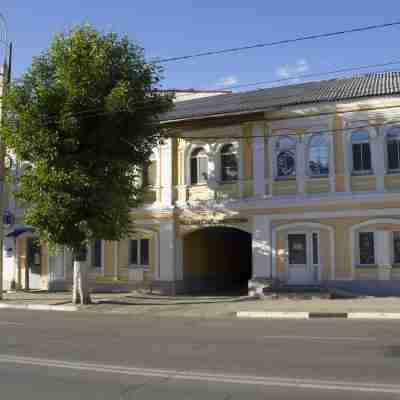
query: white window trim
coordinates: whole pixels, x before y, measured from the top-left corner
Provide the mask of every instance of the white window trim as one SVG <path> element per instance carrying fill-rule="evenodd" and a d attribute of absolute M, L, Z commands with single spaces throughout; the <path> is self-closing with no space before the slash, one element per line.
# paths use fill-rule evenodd
<path fill-rule="evenodd" d="M 291 134 L 290 135 L 282 133 L 283 134 L 277 134 L 271 137 L 272 147 L 272 151 L 273 155 L 272 160 L 272 164 L 273 176 L 275 181 L 296 180 L 298 175 L 299 161 L 299 141 L 298 137 Z M 294 145 L 293 149 L 290 150 L 294 152 L 295 164 L 294 174 L 285 176 L 278 176 L 278 156 L 279 150 L 278 152 L 277 146 L 278 142 L 284 138 L 288 138 L 289 140 L 293 141 Z"/>
<path fill-rule="evenodd" d="M 151 245 L 150 240 L 152 239 L 145 237 L 142 237 L 138 238 L 130 238 L 128 241 L 128 255 L 129 259 L 128 268 L 131 269 L 138 269 L 149 270 L 151 262 Z M 131 249 L 130 242 L 132 241 L 136 241 L 138 242 L 137 247 L 137 259 L 139 263 L 141 259 L 141 254 L 140 241 L 142 240 L 148 240 L 149 244 L 149 263 L 148 265 L 138 264 L 132 264 L 130 263 L 131 257 Z"/>
<path fill-rule="evenodd" d="M 189 186 L 203 186 L 207 185 L 207 182 L 199 183 L 196 184 L 191 182 L 191 160 L 193 152 L 200 148 L 203 148 L 207 155 L 208 159 L 208 174 L 210 177 L 210 161 L 214 162 L 214 159 L 210 160 L 210 158 L 214 158 L 210 156 L 210 145 L 202 142 L 198 142 L 190 144 L 186 150 L 185 165 L 185 177 L 186 185 Z M 211 172 L 214 173 L 214 171 Z"/>
<path fill-rule="evenodd" d="M 217 158 L 215 168 L 217 172 L 219 183 L 223 185 L 224 184 L 230 184 L 239 182 L 240 178 L 240 156 L 241 150 L 239 145 L 238 142 L 225 142 L 218 145 L 217 150 L 218 157 Z M 231 180 L 223 180 L 222 175 L 222 150 L 225 145 L 232 145 L 234 148 L 236 156 L 237 161 L 238 171 L 237 179 Z"/>
<path fill-rule="evenodd" d="M 348 154 L 349 154 L 348 158 L 350 163 L 350 167 L 349 169 L 350 175 L 354 176 L 373 175 L 374 173 L 374 154 L 373 143 L 372 139 L 377 135 L 374 132 L 373 135 L 370 128 L 363 128 L 357 129 L 357 128 L 351 130 L 348 134 Z M 369 143 L 371 160 L 370 161 L 371 165 L 371 169 L 367 170 L 355 171 L 354 169 L 353 146 L 353 144 L 361 144 L 363 143 Z M 364 132 L 368 133 L 368 140 L 361 140 L 352 141 L 352 135 L 358 132 Z"/>
<path fill-rule="evenodd" d="M 400 228 L 399 230 L 392 231 L 391 234 L 390 248 L 391 250 L 391 260 L 393 265 L 399 265 L 400 263 L 396 263 L 395 260 L 394 243 L 394 233 L 396 232 L 400 232 Z"/>
<path fill-rule="evenodd" d="M 50 270 L 50 257 L 53 256 L 59 257 L 61 254 L 63 258 L 62 263 L 63 272 L 62 276 L 55 276 L 54 271 L 49 271 L 49 275 L 50 281 L 65 280 L 66 276 L 66 266 L 67 268 L 66 261 L 66 254 L 67 250 L 65 246 L 59 246 L 56 250 L 56 254 L 53 255 L 49 253 L 47 257 L 47 261 Z"/>
<path fill-rule="evenodd" d="M 331 264 L 330 279 L 335 281 L 336 277 L 336 256 L 335 251 L 336 247 L 335 240 L 335 229 L 331 226 L 313 222 L 294 222 L 292 223 L 286 224 L 275 227 L 272 228 L 272 276 L 280 278 L 277 272 L 277 236 L 278 232 L 283 231 L 285 232 L 285 242 L 287 237 L 287 233 L 298 232 L 297 228 L 301 231 L 307 230 L 308 231 L 315 232 L 315 230 L 323 230 L 329 232 L 329 238 L 331 255 L 330 260 Z M 303 213 L 299 215 L 302 219 L 305 217 Z M 282 219 L 281 216 L 276 216 L 275 219 Z M 285 243 L 285 249 L 287 249 L 287 243 Z M 320 257 L 320 264 L 322 259 Z M 287 258 L 288 254 L 285 255 Z M 285 273 L 286 275 L 286 268 Z"/>
<path fill-rule="evenodd" d="M 310 135 L 307 139 L 307 140 L 305 148 L 305 175 L 309 178 L 328 178 L 331 174 L 331 145 L 332 147 L 331 141 L 329 137 L 330 135 L 326 133 L 315 133 Z M 320 135 L 323 136 L 326 142 L 327 149 L 328 151 L 328 170 L 329 170 L 328 174 L 313 174 L 310 169 L 309 166 L 310 157 L 311 143 L 313 138 Z"/>
<path fill-rule="evenodd" d="M 400 129 L 400 126 L 396 125 L 395 126 L 391 126 L 386 128 L 384 131 L 384 141 L 383 139 L 384 147 L 384 168 L 385 174 L 393 175 L 398 174 L 400 174 L 400 166 L 396 169 L 389 169 L 388 160 L 388 135 L 392 130 L 397 128 Z M 396 138 L 395 140 L 400 142 L 400 132 L 399 132 L 397 140 Z"/>
<path fill-rule="evenodd" d="M 355 249 L 356 255 L 355 253 L 356 266 L 361 268 L 364 267 L 372 267 L 377 265 L 377 244 L 376 229 L 372 229 L 364 228 L 366 229 L 361 229 L 357 231 L 356 230 L 355 245 Z M 373 233 L 374 249 L 374 263 L 366 264 L 361 264 L 360 258 L 360 254 L 359 235 L 361 233 Z"/>

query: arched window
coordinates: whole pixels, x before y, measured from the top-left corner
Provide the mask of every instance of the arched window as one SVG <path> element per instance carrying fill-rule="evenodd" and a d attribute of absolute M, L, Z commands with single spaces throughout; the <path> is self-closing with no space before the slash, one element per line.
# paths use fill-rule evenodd
<path fill-rule="evenodd" d="M 235 148 L 233 144 L 227 144 L 222 147 L 220 154 L 221 156 L 221 181 L 233 181 L 238 179 L 238 166 L 237 153 Z"/>
<path fill-rule="evenodd" d="M 391 129 L 388 133 L 386 137 L 387 143 L 387 165 L 388 171 L 396 171 L 400 170 L 400 127 L 396 127 Z"/>
<path fill-rule="evenodd" d="M 200 147 L 194 150 L 191 155 L 190 162 L 191 184 L 198 184 L 207 182 L 208 174 L 208 158 L 206 153 L 204 149 Z"/>
<path fill-rule="evenodd" d="M 371 155 L 369 133 L 366 131 L 358 131 L 352 133 L 351 138 L 352 149 L 353 167 L 353 172 L 370 172 L 372 168 L 371 167 Z"/>
<path fill-rule="evenodd" d="M 276 173 L 277 177 L 287 177 L 296 175 L 296 140 L 287 136 L 278 139 L 276 143 Z"/>
<path fill-rule="evenodd" d="M 312 136 L 309 143 L 308 166 L 309 174 L 312 176 L 329 175 L 329 147 L 327 139 L 325 135 L 321 134 L 317 134 Z"/>

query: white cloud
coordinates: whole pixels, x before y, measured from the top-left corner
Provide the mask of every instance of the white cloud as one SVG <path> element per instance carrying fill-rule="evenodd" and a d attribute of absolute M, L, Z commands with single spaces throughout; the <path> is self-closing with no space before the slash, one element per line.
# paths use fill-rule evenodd
<path fill-rule="evenodd" d="M 227 76 L 220 79 L 216 82 L 215 86 L 220 87 L 224 87 L 234 85 L 238 83 L 239 81 L 237 77 L 232 75 L 231 76 Z"/>
<path fill-rule="evenodd" d="M 279 77 L 280 78 L 285 79 L 289 79 L 293 78 L 295 80 L 298 75 L 306 72 L 310 69 L 309 68 L 308 62 L 304 59 L 300 59 L 296 61 L 294 65 L 289 65 L 287 64 L 279 67 L 276 72 Z"/>

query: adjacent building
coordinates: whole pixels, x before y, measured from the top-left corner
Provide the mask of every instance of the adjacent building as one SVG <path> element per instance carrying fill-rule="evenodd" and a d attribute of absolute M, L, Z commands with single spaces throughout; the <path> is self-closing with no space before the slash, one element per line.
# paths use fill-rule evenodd
<path fill-rule="evenodd" d="M 247 290 L 247 285 L 272 279 L 291 285 L 312 285 L 344 288 L 372 294 L 400 294 L 400 72 L 386 72 L 237 93 L 229 93 L 177 102 L 173 111 L 163 116 L 161 123 L 170 129 L 171 137 L 155 151 L 148 170 L 146 204 L 130 213 L 135 234 L 119 243 L 96 241 L 90 250 L 91 278 L 97 289 L 128 288 L 145 285 L 171 293 L 240 289 Z M 62 289 L 71 286 L 72 262 L 69 252 L 61 248 L 59 255 L 50 255 L 45 248 L 33 249 L 28 245 L 31 232 L 11 235 L 16 241 L 15 271 L 22 270 L 29 256 L 37 263 L 41 288 Z"/>

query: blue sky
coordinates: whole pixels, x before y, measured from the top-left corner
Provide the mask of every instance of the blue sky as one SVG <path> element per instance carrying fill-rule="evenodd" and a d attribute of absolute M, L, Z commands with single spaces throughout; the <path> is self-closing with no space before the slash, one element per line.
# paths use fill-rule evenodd
<path fill-rule="evenodd" d="M 0 11 L 6 16 L 9 26 L 9 37 L 15 45 L 14 76 L 19 76 L 29 65 L 33 56 L 47 48 L 54 33 L 64 30 L 73 24 L 87 21 L 99 28 L 129 34 L 130 38 L 144 47 L 149 57 L 171 57 L 204 50 L 239 46 L 294 37 L 303 34 L 309 34 L 347 29 L 356 26 L 392 22 L 400 19 L 400 1 L 379 1 L 369 5 L 369 0 L 337 0 L 333 2 L 308 0 L 298 1 L 291 0 L 271 1 L 264 0 L 240 2 L 222 0 L 150 1 L 118 0 L 114 1 L 95 0 L 1 0 Z M 194 88 L 213 89 L 232 84 L 238 84 L 296 76 L 300 73 L 317 73 L 345 67 L 399 60 L 400 26 L 383 30 L 349 35 L 344 37 L 313 41 L 277 47 L 254 50 L 228 55 L 207 57 L 189 61 L 165 64 L 164 86 L 170 88 Z"/>

